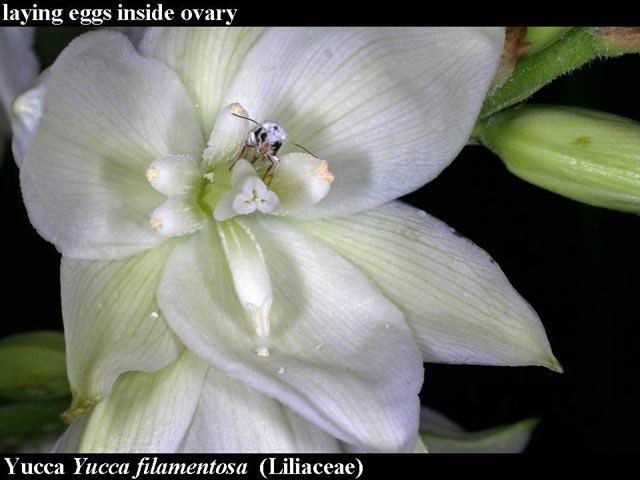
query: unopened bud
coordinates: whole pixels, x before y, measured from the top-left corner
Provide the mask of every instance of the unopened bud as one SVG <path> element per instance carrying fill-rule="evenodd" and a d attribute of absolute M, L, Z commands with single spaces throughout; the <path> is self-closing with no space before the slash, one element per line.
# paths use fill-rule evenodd
<path fill-rule="evenodd" d="M 526 38 L 527 42 L 529 42 L 529 47 L 527 51 L 527 55 L 532 55 L 543 50 L 564 36 L 572 27 L 527 27 Z"/>
<path fill-rule="evenodd" d="M 45 401 L 69 395 L 69 387 L 67 378 L 65 362 L 64 339 L 62 333 L 57 332 L 39 331 L 4 337 L 0 343 L 0 396 L 13 400 L 22 401 Z"/>
<path fill-rule="evenodd" d="M 502 159 L 510 171 L 524 180 L 551 191 L 592 205 L 640 214 L 640 123 L 618 116 L 580 108 L 548 106 L 526 106 L 521 108 L 502 112 L 483 122 L 476 131 L 482 142 Z"/>

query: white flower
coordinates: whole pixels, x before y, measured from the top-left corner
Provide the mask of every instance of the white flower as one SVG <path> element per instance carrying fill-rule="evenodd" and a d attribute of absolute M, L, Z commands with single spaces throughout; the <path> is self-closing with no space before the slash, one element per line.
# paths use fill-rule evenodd
<path fill-rule="evenodd" d="M 60 55 L 47 80 L 43 114 L 21 166 L 21 184 L 32 223 L 63 255 L 61 279 L 69 375 L 74 401 L 68 417 L 93 409 L 73 424 L 57 448 L 86 451 L 263 450 L 339 450 L 346 444 L 361 450 L 412 451 L 417 437 L 423 361 L 557 366 L 538 318 L 486 253 L 425 213 L 391 200 L 430 181 L 453 159 L 466 142 L 499 59 L 504 34 L 498 29 L 198 29 L 149 29 L 137 52 L 122 35 L 103 32 L 81 36 Z M 241 117 L 280 122 L 293 140 L 315 155 L 287 143 L 274 158 L 257 155 L 249 134 L 257 126 Z"/>
<path fill-rule="evenodd" d="M 16 97 L 30 86 L 38 73 L 39 67 L 38 62 L 32 48 L 35 35 L 35 29 L 30 27 L 2 27 L 0 31 L 0 162 L 5 151 L 4 137 L 9 135 L 10 129 L 11 106 Z"/>

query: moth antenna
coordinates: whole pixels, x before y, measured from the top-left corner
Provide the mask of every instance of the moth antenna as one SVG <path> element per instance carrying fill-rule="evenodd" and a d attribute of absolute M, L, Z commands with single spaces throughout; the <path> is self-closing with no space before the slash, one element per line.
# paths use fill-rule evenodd
<path fill-rule="evenodd" d="M 319 159 L 319 157 L 318 157 L 306 148 L 301 145 L 294 143 L 291 144 L 295 146 L 296 146 L 302 149 L 314 157 L 314 158 Z"/>
<path fill-rule="evenodd" d="M 263 126 L 258 122 L 251 118 L 244 116 L 231 112 L 231 114 L 235 116 L 243 119 L 248 120 L 252 122 L 261 127 Z"/>

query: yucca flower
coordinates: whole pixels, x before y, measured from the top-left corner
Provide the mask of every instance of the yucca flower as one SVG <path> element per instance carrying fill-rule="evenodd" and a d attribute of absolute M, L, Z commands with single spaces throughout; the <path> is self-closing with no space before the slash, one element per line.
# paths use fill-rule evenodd
<path fill-rule="evenodd" d="M 123 35 L 102 31 L 78 37 L 59 57 L 42 84 L 42 113 L 21 163 L 21 185 L 32 224 L 63 254 L 61 275 L 68 372 L 74 401 L 66 416 L 73 422 L 57 449 L 86 451 L 337 451 L 342 450 L 413 451 L 417 437 L 424 361 L 558 367 L 539 320 L 486 253 L 426 213 L 393 200 L 429 182 L 453 160 L 467 140 L 500 57 L 504 35 L 501 29 L 431 28 L 403 29 L 197 29 L 148 29 L 137 51 Z M 277 121 L 291 140 L 278 150 L 248 117 L 265 127 L 267 119 Z M 276 160 L 256 151 L 256 137 L 272 146 Z"/>

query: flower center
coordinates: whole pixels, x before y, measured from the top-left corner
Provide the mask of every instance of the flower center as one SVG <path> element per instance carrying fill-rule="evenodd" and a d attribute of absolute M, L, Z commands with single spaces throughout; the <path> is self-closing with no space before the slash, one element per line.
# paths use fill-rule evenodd
<path fill-rule="evenodd" d="M 333 177 L 328 168 L 327 162 L 307 153 L 295 152 L 276 157 L 281 144 L 287 137 L 283 127 L 276 122 L 268 121 L 255 128 L 239 104 L 231 104 L 220 113 L 201 159 L 186 155 L 169 155 L 151 163 L 146 173 L 147 180 L 154 189 L 167 196 L 167 201 L 151 213 L 149 226 L 162 236 L 178 236 L 193 233 L 203 227 L 210 220 L 223 221 L 242 215 L 255 215 L 270 214 L 283 215 L 299 213 L 312 207 L 328 194 Z"/>

